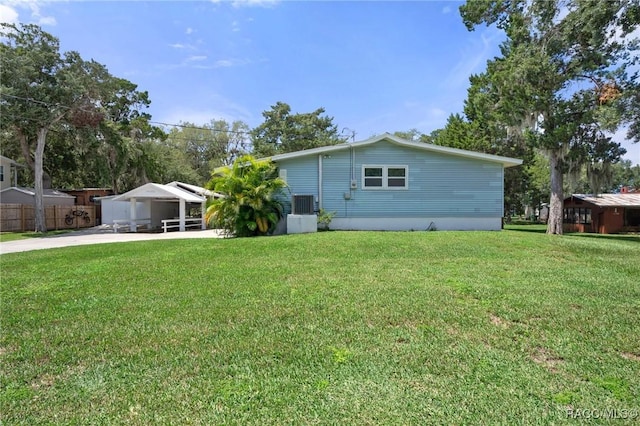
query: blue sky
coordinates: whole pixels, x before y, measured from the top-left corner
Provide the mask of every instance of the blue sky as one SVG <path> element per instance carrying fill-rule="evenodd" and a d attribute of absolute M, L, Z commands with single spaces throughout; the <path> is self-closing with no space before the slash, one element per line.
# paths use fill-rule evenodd
<path fill-rule="evenodd" d="M 459 15 L 457 1 L 305 1 L 162 1 L 44 2 L 7 0 L 0 8 L 0 18 L 4 21 L 40 24 L 47 31 L 59 38 L 62 51 L 76 50 L 86 59 L 92 58 L 106 66 L 113 75 L 130 80 L 149 93 L 152 103 L 149 111 L 155 121 L 169 123 L 189 122 L 204 124 L 212 119 L 241 120 L 253 127 L 263 122 L 262 112 L 279 101 L 288 103 L 294 112 L 309 112 L 323 106 L 341 130 L 355 131 L 357 140 L 381 133 L 415 129 L 427 133 L 444 126 L 449 114 L 462 112 L 470 74 L 484 71 L 486 61 L 499 54 L 498 45 L 503 37 L 495 28 L 479 28 L 472 32 L 466 30 Z M 640 145 L 624 142 L 624 131 L 614 137 L 628 149 L 627 159 L 640 164 Z"/>

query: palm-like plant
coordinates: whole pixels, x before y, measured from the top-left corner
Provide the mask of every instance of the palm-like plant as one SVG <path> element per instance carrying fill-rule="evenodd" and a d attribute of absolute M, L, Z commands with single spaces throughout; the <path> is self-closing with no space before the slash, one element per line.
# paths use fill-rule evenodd
<path fill-rule="evenodd" d="M 257 160 L 248 154 L 236 159 L 232 166 L 220 169 L 209 182 L 208 187 L 223 195 L 223 197 L 210 201 L 206 210 L 205 219 L 209 225 L 215 228 L 224 230 L 227 234 L 242 237 L 264 235 L 273 230 L 278 222 L 282 215 L 282 205 L 278 196 L 286 186 L 286 182 L 278 177 L 277 168 L 270 160 Z"/>

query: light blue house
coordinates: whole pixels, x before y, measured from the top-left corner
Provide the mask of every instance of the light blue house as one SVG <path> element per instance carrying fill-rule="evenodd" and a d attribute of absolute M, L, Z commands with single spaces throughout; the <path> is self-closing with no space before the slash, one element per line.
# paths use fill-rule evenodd
<path fill-rule="evenodd" d="M 278 166 L 280 176 L 286 180 L 291 192 L 293 213 L 306 214 L 323 210 L 336 213 L 329 228 L 344 230 L 425 230 L 431 227 L 440 230 L 499 230 L 502 226 L 504 187 L 504 169 L 522 164 L 522 160 L 410 141 L 386 133 L 360 142 L 348 143 L 276 155 L 270 158 Z"/>

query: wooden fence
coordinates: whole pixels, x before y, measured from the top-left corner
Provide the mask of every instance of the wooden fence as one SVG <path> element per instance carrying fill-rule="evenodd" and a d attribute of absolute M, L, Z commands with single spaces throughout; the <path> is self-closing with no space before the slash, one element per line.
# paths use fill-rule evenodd
<path fill-rule="evenodd" d="M 58 205 L 54 206 L 45 206 L 45 221 L 47 230 L 74 229 L 92 227 L 96 225 L 95 210 L 95 206 L 87 206 L 77 205 L 67 206 Z M 35 228 L 35 207 L 31 205 L 19 204 L 0 204 L 0 231 L 5 232 L 20 232 L 33 231 Z"/>

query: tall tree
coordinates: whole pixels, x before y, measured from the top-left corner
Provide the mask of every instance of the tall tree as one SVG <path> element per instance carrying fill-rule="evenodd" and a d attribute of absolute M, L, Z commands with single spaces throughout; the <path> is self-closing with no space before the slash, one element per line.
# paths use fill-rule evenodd
<path fill-rule="evenodd" d="M 91 91 L 82 84 L 86 82 L 86 74 L 93 73 L 102 74 L 105 70 L 95 62 L 84 62 L 76 52 L 70 52 L 62 56 L 59 51 L 59 44 L 58 40 L 35 25 L 13 25 L 2 23 L 1 27 L 0 62 L 2 73 L 1 86 L 3 126 L 9 127 L 18 138 L 25 160 L 34 173 L 35 199 L 35 231 L 46 232 L 43 199 L 43 188 L 50 185 L 50 177 L 43 173 L 44 152 L 49 130 L 66 117 L 74 117 L 88 124 L 101 119 L 100 114 L 91 102 Z"/>
<path fill-rule="evenodd" d="M 120 162 L 125 142 L 130 141 L 139 141 L 150 135 L 159 135 L 158 129 L 151 128 L 148 123 L 149 116 L 138 111 L 149 104 L 147 92 L 139 92 L 133 83 L 111 76 L 105 66 L 93 61 L 84 61 L 77 52 L 60 53 L 58 39 L 42 30 L 36 25 L 17 25 L 2 24 L 0 51 L 2 128 L 18 139 L 25 162 L 33 170 L 35 193 L 35 231 L 46 232 L 43 201 L 43 189 L 51 186 L 51 176 L 45 172 L 45 154 L 50 133 L 55 135 L 52 139 L 58 147 L 73 148 L 67 155 L 52 155 L 47 161 L 56 165 L 64 164 L 70 168 L 83 154 L 88 161 L 82 165 L 87 166 L 103 158 L 110 162 L 114 157 Z M 129 161 L 125 166 L 117 170 L 110 170 L 112 177 L 124 170 L 140 172 L 143 180 L 145 171 L 141 165 L 145 157 L 143 151 L 134 157 L 138 163 Z M 69 182 L 82 182 L 81 173 L 68 173 Z M 104 152 L 104 146 L 115 147 L 118 152 Z M 117 191 L 117 183 L 112 179 Z"/>
<path fill-rule="evenodd" d="M 235 121 L 230 124 L 224 120 L 212 120 L 208 123 L 200 126 L 186 122 L 172 129 L 168 136 L 167 144 L 178 150 L 183 154 L 184 158 L 196 175 L 193 182 L 202 185 L 210 180 L 212 171 L 217 167 L 225 165 L 231 165 L 236 158 L 247 153 L 249 146 L 249 126 L 241 121 Z"/>
<path fill-rule="evenodd" d="M 345 142 L 347 138 L 341 137 L 338 133 L 337 127 L 333 122 L 333 117 L 327 116 L 324 108 L 319 108 L 312 112 L 292 114 L 290 105 L 278 101 L 271 110 L 262 112 L 265 122 L 252 130 L 253 155 L 260 157 L 265 157 L 277 154 L 336 144 Z"/>
<path fill-rule="evenodd" d="M 584 138 L 584 128 L 591 128 L 600 131 L 613 131 L 625 122 L 635 129 L 640 118 L 638 111 L 628 112 L 628 106 L 638 104 L 638 89 L 637 72 L 630 71 L 638 62 L 638 43 L 628 39 L 630 34 L 639 27 L 640 11 L 639 1 L 589 0 L 489 0 L 485 1 L 470 1 L 459 8 L 465 24 L 470 31 L 480 24 L 495 25 L 506 32 L 507 39 L 501 46 L 502 56 L 488 62 L 487 70 L 483 77 L 488 81 L 485 87 L 497 101 L 491 106 L 499 115 L 503 126 L 523 132 L 532 144 L 545 153 L 549 157 L 551 193 L 548 233 L 562 234 L 563 177 L 571 161 L 581 157 L 576 153 L 593 151 L 584 144 L 599 144 L 608 151 L 600 157 L 610 158 L 621 152 L 619 145 L 612 143 L 602 144 L 602 138 Z M 640 135 L 630 133 L 637 141 Z"/>

